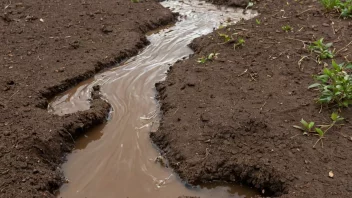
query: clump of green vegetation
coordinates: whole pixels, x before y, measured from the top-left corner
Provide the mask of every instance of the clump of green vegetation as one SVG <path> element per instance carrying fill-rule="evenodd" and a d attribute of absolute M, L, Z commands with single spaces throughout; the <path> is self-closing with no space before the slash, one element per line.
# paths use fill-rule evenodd
<path fill-rule="evenodd" d="M 330 11 L 333 10 L 337 10 L 343 18 L 352 17 L 352 0 L 320 0 L 320 1 L 325 8 Z"/>
<path fill-rule="evenodd" d="M 246 41 L 242 38 L 239 38 L 237 42 L 237 43 L 234 44 L 234 49 L 236 49 L 236 47 L 243 46 L 245 42 Z"/>
<path fill-rule="evenodd" d="M 223 33 L 218 33 L 220 37 L 224 40 L 225 43 L 231 41 L 229 40 L 233 40 L 232 39 L 231 35 L 230 35 Z"/>
<path fill-rule="evenodd" d="M 200 63 L 204 64 L 205 63 L 208 61 L 211 61 L 217 58 L 219 54 L 220 53 L 211 53 L 207 56 L 203 56 L 200 58 L 199 58 L 197 62 Z"/>
<path fill-rule="evenodd" d="M 286 25 L 281 27 L 283 31 L 288 32 L 293 30 L 293 29 L 290 25 Z"/>
<path fill-rule="evenodd" d="M 258 19 L 256 19 L 256 24 L 259 25 L 261 24 L 261 21 Z"/>
<path fill-rule="evenodd" d="M 300 122 L 302 126 L 299 126 L 295 125 L 292 127 L 302 130 L 304 135 L 308 135 L 310 133 L 317 133 L 315 134 L 319 136 L 319 138 L 313 146 L 314 147 L 315 147 L 317 143 L 323 139 L 327 131 L 333 127 L 337 122 L 344 120 L 345 119 L 338 114 L 339 113 L 333 112 L 330 117 L 332 121 L 330 124 L 326 125 L 319 125 L 319 127 L 314 127 L 315 124 L 314 122 L 309 122 L 309 123 L 302 118 Z M 323 142 L 322 145 L 323 147 Z M 314 131 L 313 129 L 314 128 Z"/>
<path fill-rule="evenodd" d="M 352 0 L 347 0 L 344 2 L 340 2 L 339 7 L 339 9 L 341 13 L 341 17 L 345 18 L 350 17 L 351 19 L 352 15 Z"/>
<path fill-rule="evenodd" d="M 309 46 L 309 50 L 314 52 L 318 54 L 319 54 L 320 59 L 331 59 L 335 57 L 334 51 L 329 50 L 329 48 L 333 45 L 332 43 L 328 43 L 324 44 L 323 42 L 323 38 L 320 39 L 314 42 Z"/>
<path fill-rule="evenodd" d="M 332 10 L 334 9 L 339 5 L 340 1 L 341 0 L 320 0 L 321 4 L 328 10 Z"/>
<path fill-rule="evenodd" d="M 332 104 L 330 103 L 336 104 L 340 107 L 347 107 L 352 104 L 352 79 L 351 75 L 346 71 L 352 68 L 352 63 L 345 64 L 345 63 L 338 64 L 332 59 L 332 69 L 326 68 L 323 69 L 323 74 L 315 77 L 318 82 L 313 84 L 308 87 L 309 89 L 313 88 L 317 88 L 321 93 L 319 99 L 318 97 L 318 102 L 325 104 Z"/>
<path fill-rule="evenodd" d="M 131 0 L 132 3 L 139 3 L 141 1 L 137 0 Z"/>

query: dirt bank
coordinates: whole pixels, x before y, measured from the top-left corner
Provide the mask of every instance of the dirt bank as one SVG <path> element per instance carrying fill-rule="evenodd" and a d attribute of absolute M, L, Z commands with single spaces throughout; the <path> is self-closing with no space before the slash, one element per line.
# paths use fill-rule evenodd
<path fill-rule="evenodd" d="M 345 20 L 338 18 L 338 14 L 326 13 L 321 5 L 315 1 L 258 1 L 254 7 L 262 14 L 255 19 L 241 22 L 234 26 L 231 26 L 195 40 L 191 45 L 196 53 L 191 59 L 176 63 L 170 70 L 166 81 L 157 84 L 162 113 L 162 120 L 159 130 L 151 135 L 152 140 L 163 152 L 170 164 L 181 177 L 192 184 L 198 184 L 219 180 L 229 182 L 241 182 L 255 187 L 268 195 L 287 197 L 330 197 L 352 197 L 352 172 L 350 168 L 352 157 L 351 127 L 349 123 L 352 115 L 350 109 L 344 109 L 341 113 L 345 119 L 344 126 L 336 126 L 325 136 L 323 148 L 319 143 L 314 150 L 313 146 L 318 138 L 314 135 L 306 136 L 291 126 L 298 125 L 301 118 L 328 125 L 333 108 L 322 107 L 313 100 L 318 97 L 318 92 L 306 88 L 314 82 L 312 76 L 320 73 L 325 63 L 317 64 L 316 55 L 306 50 L 309 43 L 324 37 L 326 42 L 332 42 L 337 54 L 336 59 L 340 62 L 350 59 L 352 46 L 348 45 L 352 37 L 352 23 L 350 19 Z M 226 43 L 217 33 L 234 34 L 234 39 L 245 38 L 245 45 L 234 50 L 234 43 Z M 203 64 L 197 63 L 198 58 L 211 53 L 219 53 L 218 58 Z M 288 25 L 294 30 L 286 32 L 281 28 Z M 228 1 L 217 1 L 221 4 Z M 330 64 L 331 60 L 323 60 Z"/>
<path fill-rule="evenodd" d="M 29 1 L 14 0 L 0 2 L 0 37 L 1 45 L 0 52 L 1 56 L 0 65 L 0 197 L 53 197 L 53 193 L 62 183 L 62 174 L 59 167 L 63 161 L 65 152 L 69 152 L 73 145 L 73 138 L 92 126 L 103 122 L 110 108 L 108 104 L 99 98 L 96 91 L 90 110 L 61 117 L 48 114 L 46 108 L 49 99 L 79 82 L 92 76 L 97 72 L 135 54 L 148 43 L 144 34 L 148 31 L 174 21 L 174 15 L 158 3 L 151 0 L 145 0 L 139 4 L 121 0 L 114 1 L 104 0 L 98 2 L 76 1 Z"/>

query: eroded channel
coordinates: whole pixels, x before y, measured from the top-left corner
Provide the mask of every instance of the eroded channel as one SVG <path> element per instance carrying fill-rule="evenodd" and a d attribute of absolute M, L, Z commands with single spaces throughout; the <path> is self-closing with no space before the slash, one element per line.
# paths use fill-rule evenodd
<path fill-rule="evenodd" d="M 56 98 L 49 106 L 49 111 L 60 115 L 88 109 L 90 93 L 94 85 L 100 85 L 102 94 L 112 106 L 113 110 L 107 123 L 102 126 L 98 126 L 76 141 L 75 150 L 67 157 L 67 161 L 62 168 L 69 182 L 61 187 L 59 197 L 71 198 L 78 197 L 86 197 L 90 198 L 101 197 L 107 198 L 111 197 L 132 198 L 146 197 L 155 198 L 175 198 L 182 195 L 197 196 L 204 198 L 217 197 L 251 197 L 257 194 L 254 190 L 238 185 L 210 185 L 194 188 L 187 187 L 177 176 L 173 171 L 154 161 L 159 155 L 157 149 L 150 143 L 149 132 L 157 130 L 159 118 L 159 110 L 155 95 L 155 83 L 163 80 L 169 67 L 179 59 L 186 58 L 194 52 L 186 46 L 195 38 L 212 32 L 214 28 L 218 28 L 221 22 L 230 21 L 236 22 L 242 18 L 249 19 L 257 14 L 248 10 L 246 15 L 239 9 L 217 7 L 208 3 L 196 1 L 165 1 L 160 4 L 180 14 L 180 21 L 172 26 L 147 36 L 151 43 L 138 55 L 130 59 L 123 64 L 108 71 L 98 74 L 94 78 L 80 84 L 73 89 L 64 93 Z"/>

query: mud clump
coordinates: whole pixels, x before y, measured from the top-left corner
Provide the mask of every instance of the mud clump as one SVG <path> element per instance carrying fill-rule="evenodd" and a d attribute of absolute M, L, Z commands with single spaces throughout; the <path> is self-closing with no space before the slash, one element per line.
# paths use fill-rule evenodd
<path fill-rule="evenodd" d="M 63 92 L 100 71 L 136 54 L 148 43 L 145 36 L 145 32 L 172 22 L 176 19 L 171 12 L 154 1 L 146 1 L 136 4 L 126 1 L 119 0 L 114 2 L 107 0 L 92 3 L 79 1 L 75 2 L 66 0 L 58 2 L 47 2 L 36 0 L 19 3 L 13 2 L 1 2 L 0 6 L 4 9 L 0 15 L 0 31 L 5 39 L 1 39 L 0 78 L 0 176 L 1 185 L 0 197 L 55 197 L 54 193 L 64 181 L 62 174 L 59 168 L 64 159 L 65 152 L 70 152 L 74 144 L 75 138 L 82 134 L 91 127 L 104 122 L 111 106 L 100 98 L 99 90 L 92 91 L 91 108 L 87 111 L 62 116 L 50 115 L 47 111 L 48 101 L 57 94 Z M 102 23 L 106 26 L 101 31 Z"/>

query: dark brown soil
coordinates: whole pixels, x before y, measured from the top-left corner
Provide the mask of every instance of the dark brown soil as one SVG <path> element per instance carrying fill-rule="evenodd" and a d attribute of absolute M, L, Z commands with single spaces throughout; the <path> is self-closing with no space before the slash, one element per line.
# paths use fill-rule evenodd
<path fill-rule="evenodd" d="M 104 121 L 110 108 L 109 104 L 100 99 L 95 91 L 90 110 L 61 117 L 48 114 L 46 108 L 49 99 L 55 95 L 66 90 L 79 82 L 92 76 L 104 68 L 111 66 L 124 59 L 137 54 L 148 42 L 144 34 L 148 31 L 174 21 L 174 17 L 172 13 L 153 0 L 144 0 L 139 3 L 132 3 L 128 0 L 74 1 L 67 0 L 55 1 L 43 1 L 35 0 L 29 1 L 14 0 L 0 2 L 0 52 L 1 56 L 0 61 L 0 197 L 54 197 L 53 193 L 63 182 L 62 173 L 59 168 L 64 159 L 64 154 L 72 149 L 74 138 L 87 129 Z"/>
<path fill-rule="evenodd" d="M 188 60 L 178 62 L 170 70 L 166 81 L 156 84 L 162 111 L 162 120 L 159 130 L 151 135 L 152 140 L 162 151 L 181 178 L 192 184 L 198 184 L 215 181 L 238 182 L 253 186 L 267 195 L 286 197 L 318 198 L 345 197 L 352 197 L 352 154 L 351 109 L 344 109 L 341 114 L 345 119 L 344 126 L 335 126 L 326 135 L 322 147 L 319 142 L 314 150 L 313 146 L 319 137 L 312 135 L 306 136 L 291 126 L 298 125 L 301 118 L 321 124 L 328 124 L 334 108 L 322 107 L 315 102 L 319 92 L 306 88 L 314 82 L 312 76 L 320 73 L 325 64 L 315 62 L 316 55 L 307 51 L 307 44 L 324 36 L 326 42 L 332 42 L 338 54 L 336 59 L 341 62 L 351 58 L 352 45 L 348 45 L 352 38 L 352 20 L 338 18 L 338 14 L 326 13 L 318 1 L 269 0 L 258 1 L 255 7 L 261 14 L 255 19 L 240 22 L 229 31 L 225 28 L 211 34 L 195 40 L 191 45 L 196 54 Z M 234 50 L 232 42 L 226 43 L 218 36 L 218 32 L 230 34 L 236 32 L 235 39 L 241 37 L 245 39 L 245 45 Z M 204 64 L 197 63 L 197 58 L 213 52 L 220 53 L 219 58 Z M 281 27 L 287 24 L 294 28 L 292 32 L 284 32 Z M 333 178 L 329 177 L 330 170 L 335 174 Z M 331 60 L 323 60 L 330 64 Z M 303 56 L 309 56 L 301 61 Z M 340 50 L 345 46 L 347 50 Z M 221 3 L 228 1 L 217 1 Z M 261 22 L 257 24 L 256 19 Z"/>

